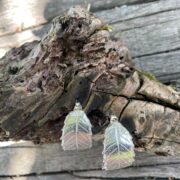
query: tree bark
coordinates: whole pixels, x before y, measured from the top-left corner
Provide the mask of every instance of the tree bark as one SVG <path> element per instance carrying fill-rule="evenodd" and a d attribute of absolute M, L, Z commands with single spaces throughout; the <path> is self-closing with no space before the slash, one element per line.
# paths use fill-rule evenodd
<path fill-rule="evenodd" d="M 122 123 L 130 132 L 133 135 L 136 146 L 148 148 L 156 150 L 162 149 L 169 153 L 176 153 L 180 152 L 180 126 L 180 95 L 174 89 L 159 82 L 150 74 L 137 70 L 133 65 L 127 48 L 119 40 L 110 40 L 110 27 L 104 24 L 97 18 L 89 12 L 79 6 L 70 9 L 64 17 L 56 17 L 53 21 L 50 31 L 44 36 L 40 42 L 36 41 L 22 45 L 21 47 L 10 50 L 0 61 L 0 116 L 1 138 L 13 138 L 20 134 L 20 138 L 24 138 L 21 133 L 25 128 L 28 131 L 30 127 L 36 129 L 42 127 L 47 123 L 51 121 L 57 121 L 62 123 L 65 115 L 72 110 L 76 100 L 81 103 L 85 111 L 90 118 L 93 125 L 94 134 L 100 131 L 108 124 L 109 116 L 112 114 L 116 115 Z M 58 130 L 60 133 L 60 126 Z"/>

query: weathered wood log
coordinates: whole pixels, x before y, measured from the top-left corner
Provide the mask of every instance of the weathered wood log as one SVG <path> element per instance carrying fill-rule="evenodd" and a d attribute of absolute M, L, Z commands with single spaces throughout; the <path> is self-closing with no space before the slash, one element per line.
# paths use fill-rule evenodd
<path fill-rule="evenodd" d="M 110 39 L 110 27 L 102 23 L 102 21 L 81 7 L 76 7 L 70 9 L 65 16 L 55 18 L 48 34 L 44 36 L 40 42 L 36 41 L 25 44 L 19 48 L 15 48 L 8 52 L 5 57 L 0 60 L 0 90 L 1 94 L 0 99 L 0 126 L 2 130 L 2 138 L 8 137 L 13 138 L 20 134 L 25 129 L 33 125 L 34 129 L 41 127 L 49 121 L 58 120 L 62 122 L 63 117 L 73 108 L 76 100 L 80 102 L 94 125 L 94 132 L 97 133 L 102 127 L 106 125 L 111 114 L 115 114 L 134 137 L 134 141 L 137 147 L 142 147 L 157 151 L 164 151 L 170 154 L 180 154 L 180 98 L 179 93 L 172 88 L 162 84 L 149 74 L 138 70 L 134 67 L 127 48 L 119 41 Z"/>

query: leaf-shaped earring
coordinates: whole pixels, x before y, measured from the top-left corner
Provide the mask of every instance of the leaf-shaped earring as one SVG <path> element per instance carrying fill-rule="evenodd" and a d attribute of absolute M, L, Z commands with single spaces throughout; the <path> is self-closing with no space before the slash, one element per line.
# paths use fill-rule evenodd
<path fill-rule="evenodd" d="M 82 107 L 80 103 L 76 102 L 75 106 L 73 111 L 68 114 L 65 119 L 64 125 L 62 131 L 62 136 L 61 138 L 62 142 L 62 146 L 64 150 L 76 150 L 87 149 L 92 147 L 92 136 L 91 125 L 90 121 L 83 110 L 82 111 Z"/>
<path fill-rule="evenodd" d="M 104 145 L 104 149 L 102 153 L 103 155 L 103 166 L 102 168 L 106 170 L 111 170 L 123 168 L 130 166 L 131 166 L 134 161 L 135 154 L 134 151 L 134 145 L 132 139 L 132 137 L 128 131 L 122 124 L 118 122 L 118 118 L 115 116 L 111 116 L 110 122 L 110 126 L 106 128 L 105 132 Z"/>

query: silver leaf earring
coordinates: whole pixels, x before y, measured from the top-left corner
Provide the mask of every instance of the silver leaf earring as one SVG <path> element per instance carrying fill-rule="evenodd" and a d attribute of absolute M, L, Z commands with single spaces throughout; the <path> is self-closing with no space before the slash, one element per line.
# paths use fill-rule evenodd
<path fill-rule="evenodd" d="M 62 138 L 61 136 L 63 150 L 75 150 L 88 149 L 92 147 L 92 135 L 91 126 L 92 128 L 90 121 L 83 110 L 81 104 L 78 102 L 76 102 L 75 106 L 73 111 L 72 111 L 66 116 L 64 124 L 62 131 Z"/>
<path fill-rule="evenodd" d="M 134 151 L 134 143 L 133 145 L 132 137 L 128 131 L 122 124 L 118 122 L 118 118 L 115 116 L 111 116 L 110 122 L 110 126 L 106 128 L 105 132 L 104 143 L 104 149 L 102 153 L 103 155 L 103 165 L 102 169 L 109 170 L 111 170 L 123 168 L 130 166 L 131 166 L 134 161 L 135 154 Z"/>

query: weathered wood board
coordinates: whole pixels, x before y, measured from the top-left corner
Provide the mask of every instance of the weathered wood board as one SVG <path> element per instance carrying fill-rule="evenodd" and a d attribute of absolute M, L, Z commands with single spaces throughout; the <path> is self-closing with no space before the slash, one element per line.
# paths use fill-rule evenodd
<path fill-rule="evenodd" d="M 133 166 L 128 168 L 119 170 L 111 171 L 101 171 L 102 157 L 102 143 L 103 142 L 99 141 L 94 143 L 94 145 L 92 149 L 80 151 L 63 151 L 61 147 L 60 143 L 53 144 L 35 145 L 31 143 L 20 143 L 7 146 L 0 148 L 0 179 L 6 178 L 12 176 L 16 180 L 25 180 L 22 178 L 28 178 L 30 180 L 38 179 L 65 178 L 71 179 L 88 178 L 100 179 L 101 178 L 125 178 L 129 177 L 131 178 L 154 177 L 173 177 L 180 178 L 180 157 L 170 156 L 159 156 L 152 154 L 140 152 L 136 152 L 136 160 Z"/>
<path fill-rule="evenodd" d="M 7 178 L 9 177 L 0 178 L 3 180 L 78 180 L 80 179 L 83 180 L 81 179 L 86 180 L 90 178 L 83 178 L 77 177 L 74 175 L 69 174 L 71 173 L 59 173 L 55 174 L 57 173 L 53 174 L 39 175 L 24 176 L 20 177 L 13 177 Z M 93 178 L 91 179 L 96 179 L 96 180 L 99 178 Z"/>
<path fill-rule="evenodd" d="M 120 0 L 122 1 L 116 0 L 103 1 L 101 0 L 74 0 L 67 1 L 51 0 L 53 1 L 43 0 L 39 1 L 33 0 L 25 0 L 27 1 L 21 0 L 16 1 L 8 0 L 2 0 L 0 4 L 1 4 L 1 10 L 0 15 L 1 19 L 0 30 L 0 36 L 1 36 L 13 33 L 21 29 L 25 29 L 42 24 L 46 23 L 53 18 L 68 9 L 72 6 L 76 5 L 80 5 L 87 8 L 89 3 L 91 6 L 91 10 L 94 11 L 100 11 L 105 9 L 109 9 L 126 4 L 130 4 L 139 2 L 139 0 Z"/>
<path fill-rule="evenodd" d="M 87 6 L 90 2 L 91 6 L 91 10 L 94 11 L 97 16 L 104 20 L 104 22 L 112 25 L 113 29 L 112 35 L 122 40 L 130 50 L 132 56 L 137 65 L 138 66 L 143 69 L 154 73 L 158 79 L 167 84 L 174 84 L 180 87 L 180 67 L 179 63 L 180 45 L 180 3 L 178 0 L 150 1 L 131 0 L 115 1 L 96 1 L 92 0 L 84 1 L 79 0 L 77 1 L 59 1 L 55 0 L 51 2 L 47 2 L 46 0 L 36 2 L 34 1 L 26 1 L 19 6 L 14 4 L 10 1 L 2 1 L 3 6 L 0 16 L 1 16 L 0 35 L 0 48 L 8 48 L 18 46 L 23 43 L 41 38 L 45 32 L 47 32 L 50 26 L 48 22 L 54 17 L 58 15 L 62 15 L 64 11 L 73 5 L 82 4 L 80 5 Z M 27 10 L 26 14 L 32 12 L 33 17 L 36 20 L 28 21 L 24 18 L 20 19 L 22 27 L 19 28 L 13 18 L 14 18 L 13 13 L 17 11 L 23 13 Z M 22 9 L 22 5 L 26 5 L 26 10 Z M 17 32 L 18 29 L 24 29 L 23 31 Z"/>

